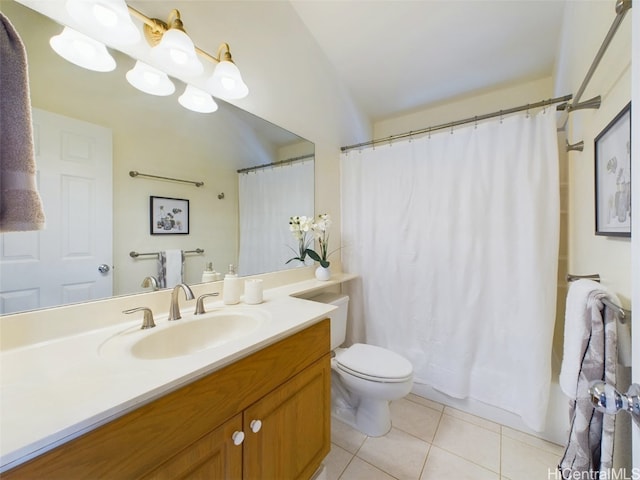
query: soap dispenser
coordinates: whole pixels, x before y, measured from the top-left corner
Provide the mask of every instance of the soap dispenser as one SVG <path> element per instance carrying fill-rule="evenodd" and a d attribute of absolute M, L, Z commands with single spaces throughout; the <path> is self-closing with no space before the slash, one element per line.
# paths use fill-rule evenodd
<path fill-rule="evenodd" d="M 205 264 L 205 268 L 202 275 L 202 280 L 201 280 L 203 283 L 216 281 L 218 278 L 217 279 L 217 274 L 218 273 L 213 270 L 213 264 L 212 262 L 208 262 Z"/>
<path fill-rule="evenodd" d="M 241 289 L 241 282 L 237 275 L 233 264 L 230 264 L 228 273 L 225 276 L 223 286 L 223 303 L 227 305 L 232 305 L 240 303 Z"/>

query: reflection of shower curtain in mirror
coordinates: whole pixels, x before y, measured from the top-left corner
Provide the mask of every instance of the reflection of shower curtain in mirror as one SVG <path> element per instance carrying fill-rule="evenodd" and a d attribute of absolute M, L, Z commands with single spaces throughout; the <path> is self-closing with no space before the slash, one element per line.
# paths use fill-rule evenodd
<path fill-rule="evenodd" d="M 283 165 L 255 170 L 239 174 L 239 201 L 240 235 L 238 274 L 249 275 L 281 270 L 298 266 L 292 263 L 286 265 L 287 260 L 297 255 L 292 252 L 290 248 L 298 249 L 289 228 L 289 217 L 296 215 L 314 215 L 314 161 L 311 159 Z"/>
<path fill-rule="evenodd" d="M 342 154 L 342 258 L 345 271 L 362 275 L 361 287 L 367 342 L 387 347 L 408 357 L 414 365 L 416 380 L 456 398 L 472 398 L 520 415 L 529 426 L 539 431 L 544 425 L 551 374 L 551 351 L 555 311 L 559 221 L 558 153 L 555 117 L 551 111 L 534 115 L 523 114 L 415 139 Z"/>

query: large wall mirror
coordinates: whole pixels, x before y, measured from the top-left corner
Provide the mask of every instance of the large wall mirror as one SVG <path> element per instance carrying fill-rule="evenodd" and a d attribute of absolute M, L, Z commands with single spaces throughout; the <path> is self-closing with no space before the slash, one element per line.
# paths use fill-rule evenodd
<path fill-rule="evenodd" d="M 13 0 L 0 0 L 0 8 L 15 27 L 27 48 L 32 105 L 34 109 L 34 140 L 48 228 L 43 232 L 8 233 L 0 235 L 0 313 L 10 313 L 145 291 L 141 280 L 158 272 L 155 252 L 178 249 L 190 252 L 201 248 L 204 252 L 185 254 L 184 280 L 191 284 L 200 282 L 205 264 L 212 262 L 216 271 L 225 273 L 229 264 L 237 265 L 242 276 L 295 267 L 287 263 L 294 242 L 288 230 L 288 215 L 313 215 L 314 146 L 311 142 L 225 102 L 216 100 L 220 109 L 210 114 L 195 113 L 180 106 L 177 99 L 185 85 L 176 79 L 176 93 L 167 97 L 147 95 L 129 85 L 124 76 L 136 63 L 129 55 L 109 49 L 119 66 L 113 72 L 99 73 L 77 67 L 58 56 L 49 46 L 49 39 L 63 30 L 61 24 Z M 150 197 L 189 200 L 189 232 L 151 234 Z M 106 173 L 78 170 L 61 175 L 47 170 L 62 151 L 67 160 L 111 161 Z M 76 268 L 98 273 L 98 282 L 66 278 Z M 203 186 L 143 176 L 131 177 L 131 171 L 163 177 L 204 182 Z M 295 185 L 304 198 L 293 203 L 281 184 Z M 98 237 L 109 252 L 103 257 L 87 246 Z M 45 249 L 57 258 L 51 265 L 43 262 Z M 46 182 L 64 184 L 62 191 L 46 187 Z M 108 286 L 103 294 L 95 285 L 101 281 Z M 42 285 L 30 286 L 29 280 L 40 278 Z M 103 192 L 102 179 L 110 185 L 107 193 Z M 281 194 L 274 199 L 267 186 Z M 300 165 L 292 175 L 287 166 Z M 102 264 L 108 266 L 108 272 L 98 272 Z M 153 254 L 132 257 L 129 252 Z M 42 300 L 47 295 L 55 300 Z"/>

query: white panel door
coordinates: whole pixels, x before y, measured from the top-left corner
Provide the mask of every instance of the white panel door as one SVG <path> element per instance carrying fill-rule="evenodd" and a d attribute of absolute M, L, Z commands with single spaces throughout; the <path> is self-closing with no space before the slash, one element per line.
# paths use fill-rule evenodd
<path fill-rule="evenodd" d="M 33 109 L 34 136 L 39 188 L 46 216 L 46 229 L 38 232 L 13 232 L 0 235 L 0 314 L 91 300 L 112 295 L 112 137 L 110 129 L 37 109 Z M 102 265 L 107 265 L 110 271 L 102 272 L 98 269 Z"/>

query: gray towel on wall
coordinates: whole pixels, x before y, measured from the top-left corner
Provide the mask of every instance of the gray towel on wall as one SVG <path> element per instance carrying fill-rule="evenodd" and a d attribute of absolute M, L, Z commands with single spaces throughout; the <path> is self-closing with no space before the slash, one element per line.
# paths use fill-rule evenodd
<path fill-rule="evenodd" d="M 41 199 L 37 190 L 35 161 L 26 51 L 21 39 L 8 19 L 0 11 L 0 232 L 39 230 L 45 227 L 45 219 Z"/>
<path fill-rule="evenodd" d="M 571 423 L 569 439 L 564 455 L 559 465 L 560 472 L 565 479 L 576 478 L 584 472 L 609 472 L 612 467 L 615 417 L 595 410 L 592 405 L 588 391 L 591 381 L 602 380 L 612 385 L 616 385 L 617 347 L 617 314 L 603 304 L 600 300 L 604 295 L 601 291 L 595 291 L 590 294 L 588 304 L 589 315 L 583 315 L 588 324 L 583 325 L 590 334 L 584 337 L 581 368 L 578 377 L 576 398 L 570 400 L 570 417 Z M 609 478 L 604 474 L 595 478 Z"/>

